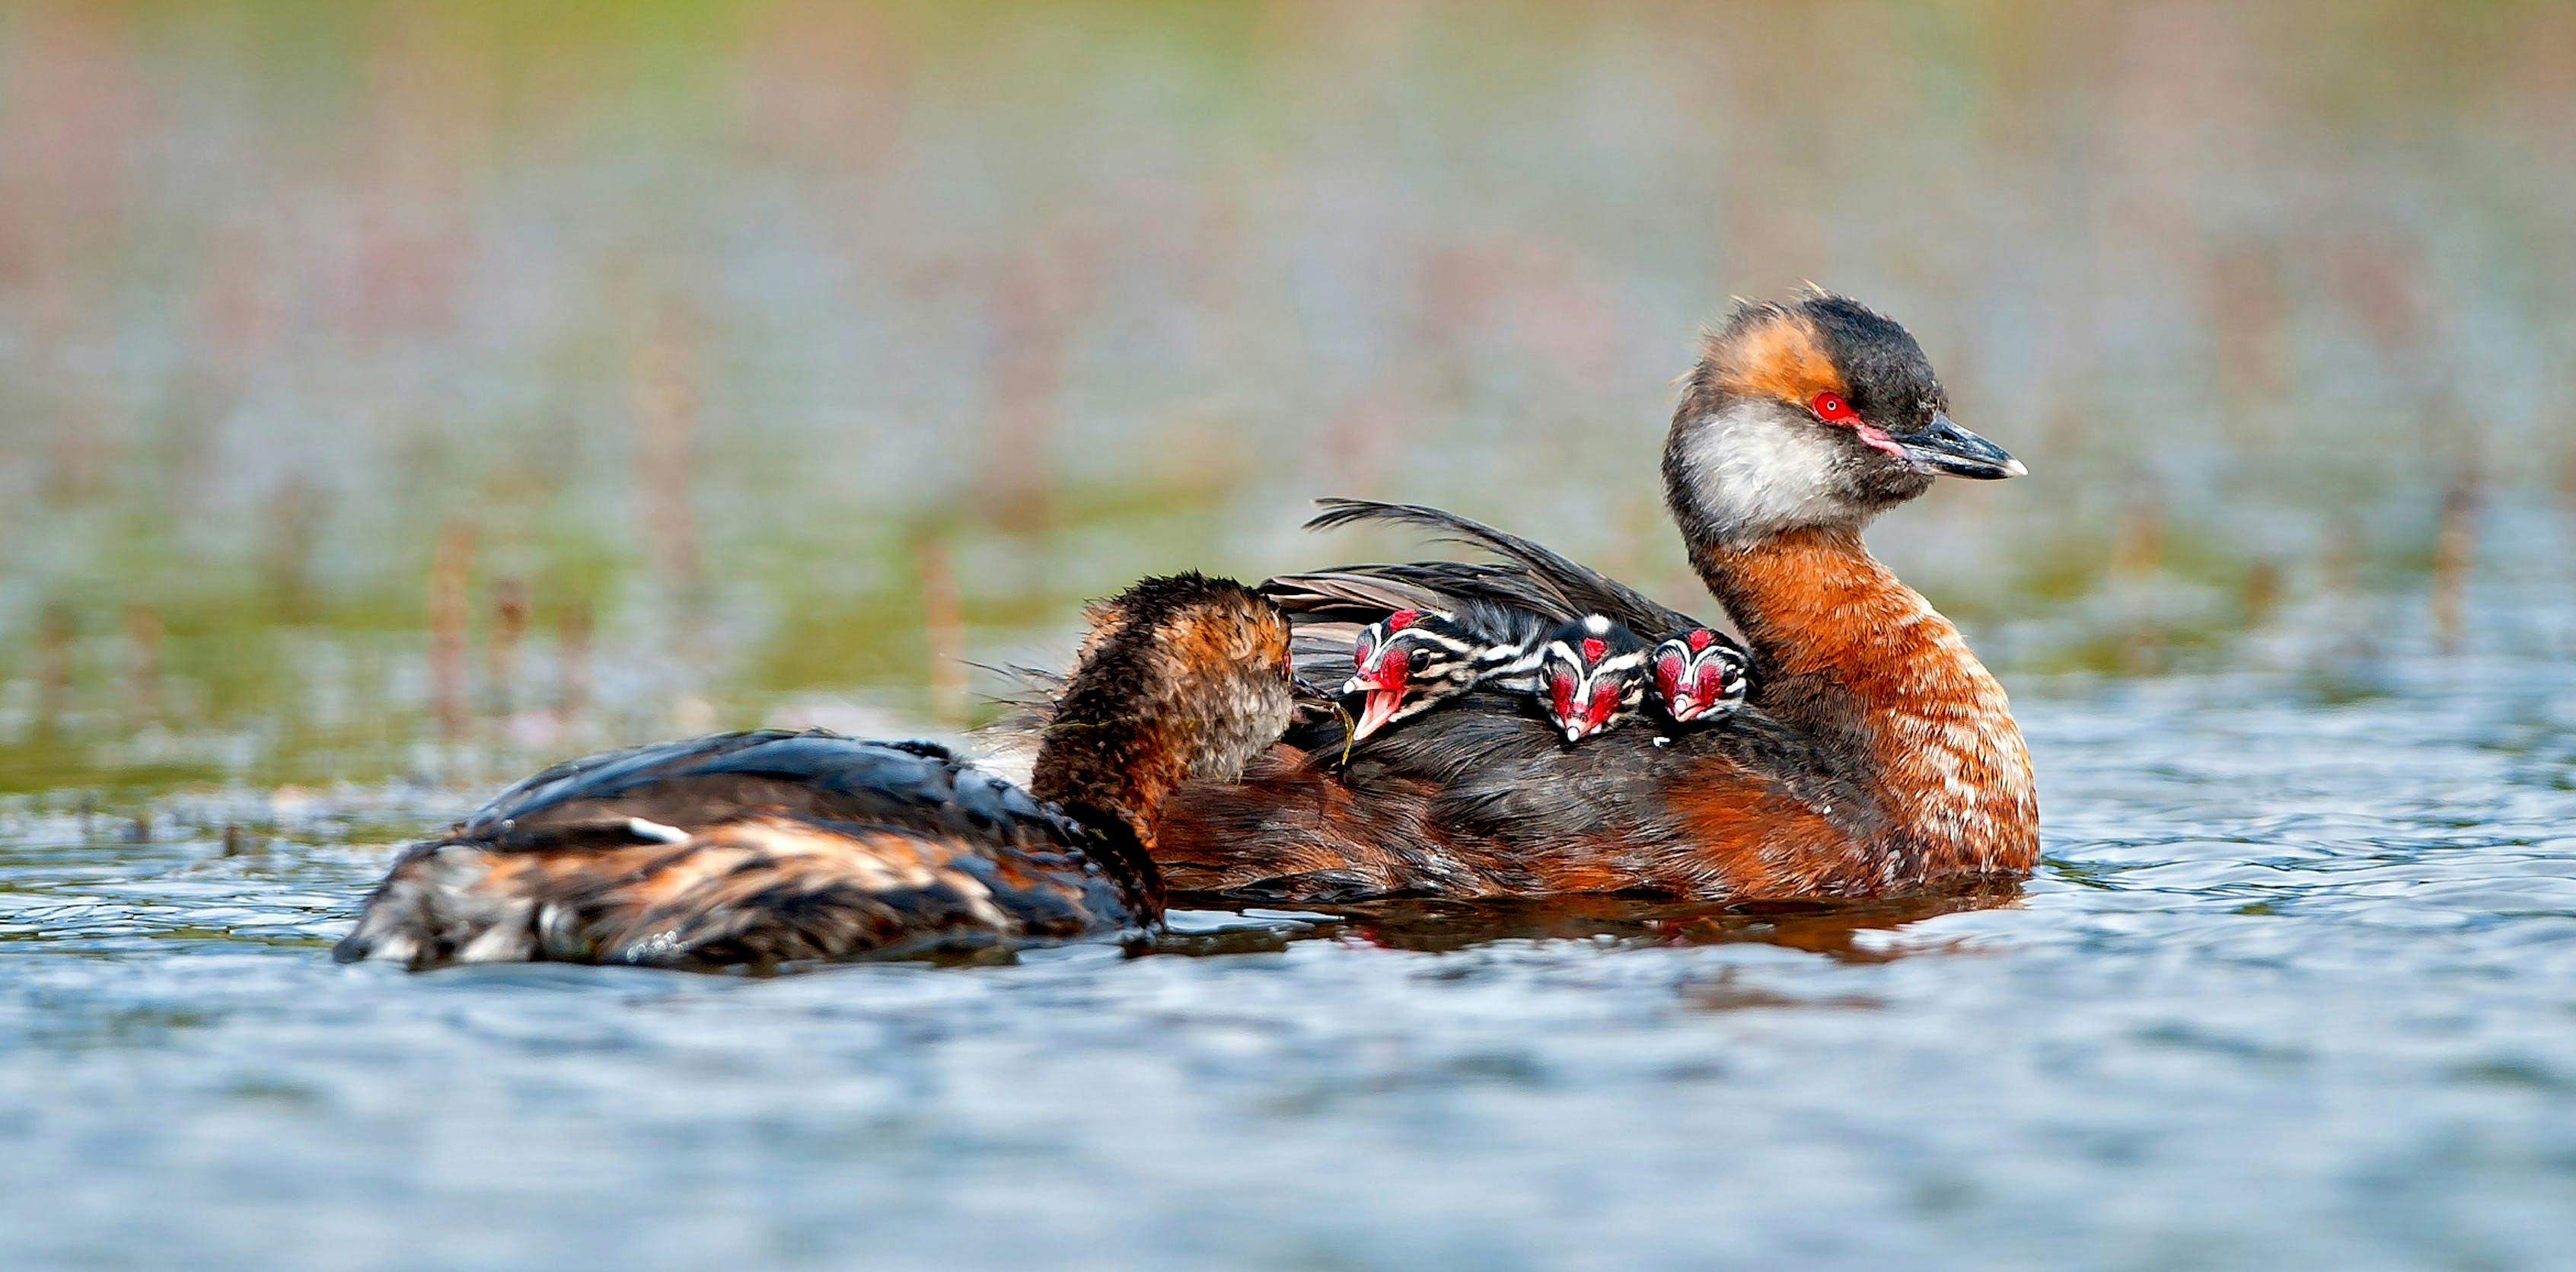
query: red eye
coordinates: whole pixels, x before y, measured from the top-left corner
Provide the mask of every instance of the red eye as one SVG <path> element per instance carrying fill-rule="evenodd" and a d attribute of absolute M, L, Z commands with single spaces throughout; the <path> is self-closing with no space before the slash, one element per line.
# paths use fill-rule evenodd
<path fill-rule="evenodd" d="M 1855 413 L 1846 401 L 1840 396 L 1831 392 L 1823 392 L 1816 395 L 1811 402 L 1812 411 L 1822 420 L 1839 421 L 1855 418 Z"/>

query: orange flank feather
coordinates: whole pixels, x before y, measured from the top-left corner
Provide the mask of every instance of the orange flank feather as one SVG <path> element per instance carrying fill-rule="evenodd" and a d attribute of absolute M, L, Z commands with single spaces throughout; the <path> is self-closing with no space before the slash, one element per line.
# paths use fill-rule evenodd
<path fill-rule="evenodd" d="M 1876 784 L 1894 821 L 1911 834 L 1924 876 L 2020 874 L 2036 861 L 2037 808 L 2030 759 L 2002 687 L 1971 652 L 1954 626 L 1868 552 L 1854 530 L 1813 530 L 1694 553 L 1699 572 L 1739 621 L 1765 669 L 1752 698 L 1776 714 L 1826 735 L 1855 732 L 1878 774 Z"/>

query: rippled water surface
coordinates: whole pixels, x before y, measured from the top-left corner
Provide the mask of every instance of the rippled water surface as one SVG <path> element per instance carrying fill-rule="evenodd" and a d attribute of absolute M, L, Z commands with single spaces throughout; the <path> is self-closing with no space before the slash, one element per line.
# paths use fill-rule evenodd
<path fill-rule="evenodd" d="M 1417 907 L 1336 916 L 1187 913 L 1155 953 L 1073 947 L 988 966 L 873 965 L 756 980 L 558 966 L 401 973 L 326 957 L 397 836 L 454 810 L 462 795 L 401 788 L 153 797 L 146 817 L 38 797 L 9 809 L 0 867 L 0 1266 L 932 1265 L 968 1256 L 1044 1265 L 1652 1266 L 1764 1259 L 1959 1264 L 2544 1266 L 2576 1247 L 2576 672 L 2538 652 L 2448 659 L 2378 654 L 2333 672 L 2024 684 L 2019 697 L 2043 776 L 2048 862 L 2018 893 L 1866 908 L 1732 913 L 1601 906 L 1472 914 Z"/>

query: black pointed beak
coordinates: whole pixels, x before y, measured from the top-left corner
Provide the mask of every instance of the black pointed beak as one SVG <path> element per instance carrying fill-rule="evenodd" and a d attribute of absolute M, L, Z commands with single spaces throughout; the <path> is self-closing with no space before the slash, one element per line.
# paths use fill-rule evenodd
<path fill-rule="evenodd" d="M 2028 468 L 1998 445 L 1957 425 L 1944 413 L 1935 413 L 1928 427 L 1918 432 L 1889 438 L 1904 450 L 1906 457 L 1927 472 L 1984 480 L 2024 476 Z"/>
<path fill-rule="evenodd" d="M 1330 703 L 1336 701 L 1338 696 L 1300 675 L 1292 675 L 1291 680 L 1292 697 L 1296 700 L 1319 703 Z"/>

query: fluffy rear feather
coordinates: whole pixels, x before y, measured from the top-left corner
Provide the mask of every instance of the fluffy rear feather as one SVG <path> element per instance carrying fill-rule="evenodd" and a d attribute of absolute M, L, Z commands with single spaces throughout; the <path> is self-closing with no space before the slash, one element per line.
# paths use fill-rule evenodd
<path fill-rule="evenodd" d="M 539 958 L 677 965 L 763 963 L 1063 935 L 1119 921 L 1131 907 L 1085 851 L 1099 847 L 1099 835 L 932 743 L 858 741 L 827 733 L 765 730 L 636 747 L 564 763 L 522 781 L 443 834 L 406 852 L 369 900 L 357 926 L 334 952 L 341 961 L 380 957 L 419 966 Z"/>

